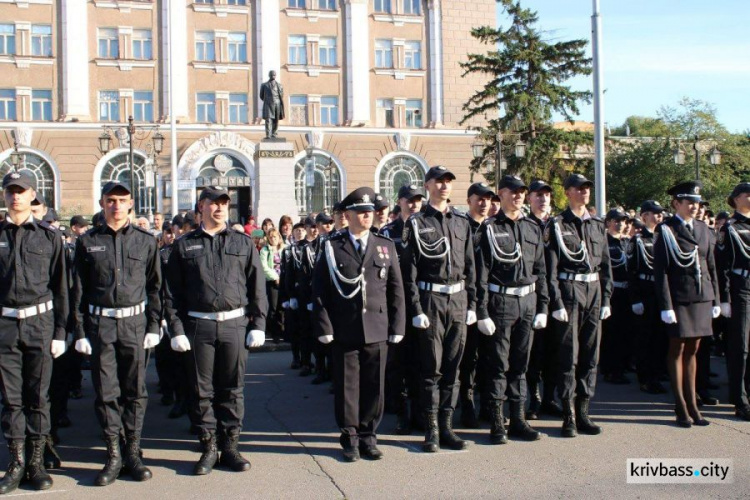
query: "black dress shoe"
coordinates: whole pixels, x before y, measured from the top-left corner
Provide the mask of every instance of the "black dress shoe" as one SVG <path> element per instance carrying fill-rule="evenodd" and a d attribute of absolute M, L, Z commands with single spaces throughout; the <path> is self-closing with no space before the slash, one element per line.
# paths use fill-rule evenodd
<path fill-rule="evenodd" d="M 750 421 L 750 405 L 744 405 L 740 406 L 735 407 L 735 415 L 741 419 L 746 421 Z"/>
<path fill-rule="evenodd" d="M 293 361 L 290 366 L 290 369 L 299 369 L 300 367 L 300 365 L 299 361 Z"/>
<path fill-rule="evenodd" d="M 680 411 L 675 407 L 676 420 L 676 424 L 680 427 L 684 428 L 688 428 L 692 427 L 692 421 L 687 415 L 687 411 Z"/>
<path fill-rule="evenodd" d="M 307 366 L 303 366 L 299 373 L 299 376 L 304 377 L 311 375 L 312 371 L 311 367 Z"/>
<path fill-rule="evenodd" d="M 699 397 L 703 404 L 709 406 L 715 406 L 719 404 L 719 399 L 707 393 L 702 393 L 704 394 L 699 395 Z"/>
<path fill-rule="evenodd" d="M 560 417 L 564 414 L 561 406 L 556 400 L 552 399 L 553 400 L 544 400 L 540 407 L 540 412 L 547 415 L 551 416 Z"/>
<path fill-rule="evenodd" d="M 69 394 L 69 398 L 77 400 L 83 398 L 81 388 L 75 388 L 77 389 L 72 389 Z"/>
<path fill-rule="evenodd" d="M 383 458 L 383 454 L 381 450 L 375 445 L 363 445 L 365 444 L 359 446 L 359 450 L 361 457 L 370 460 L 379 460 Z"/>
<path fill-rule="evenodd" d="M 343 455 L 344 461 L 349 462 L 357 462 L 360 458 L 360 453 L 358 448 L 354 446 L 344 446 L 343 451 Z"/>

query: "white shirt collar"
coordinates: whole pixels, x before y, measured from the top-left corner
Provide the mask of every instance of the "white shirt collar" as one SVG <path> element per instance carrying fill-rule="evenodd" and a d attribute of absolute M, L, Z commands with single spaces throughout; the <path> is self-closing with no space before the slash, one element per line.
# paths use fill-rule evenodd
<path fill-rule="evenodd" d="M 351 241 L 355 248 L 355 249 L 359 250 L 357 242 L 357 239 L 359 239 L 362 243 L 363 247 L 363 251 L 366 250 L 370 231 L 367 231 L 361 238 L 357 238 L 349 231 L 349 236 Z"/>
<path fill-rule="evenodd" d="M 682 218 L 678 215 L 676 214 L 673 216 L 676 217 L 684 226 L 689 227 L 692 229 L 694 226 L 693 221 L 694 223 L 694 219 L 689 222 L 687 222 Z"/>

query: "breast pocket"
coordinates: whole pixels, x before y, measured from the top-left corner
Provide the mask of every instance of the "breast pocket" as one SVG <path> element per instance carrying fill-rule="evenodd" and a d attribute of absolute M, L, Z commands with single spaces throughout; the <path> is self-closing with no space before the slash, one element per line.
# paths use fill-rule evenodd
<path fill-rule="evenodd" d="M 463 261 L 465 255 L 466 241 L 468 237 L 468 232 L 463 228 L 453 228 L 453 244 L 452 253 L 454 261 L 459 262 Z"/>
<path fill-rule="evenodd" d="M 49 271 L 52 252 L 52 248 L 45 245 L 28 247 L 25 250 L 25 255 L 24 259 L 29 278 L 32 284 L 36 285 L 40 285 L 48 282 L 49 278 Z"/>
<path fill-rule="evenodd" d="M 535 262 L 536 258 L 537 247 L 541 244 L 538 237 L 532 236 L 525 236 L 523 239 L 523 245 L 522 249 L 524 262 L 528 269 L 532 269 Z"/>
<path fill-rule="evenodd" d="M 226 271 L 225 277 L 232 283 L 244 282 L 245 267 L 248 259 L 250 248 L 236 244 L 230 244 L 225 249 L 225 258 L 224 267 Z"/>
<path fill-rule="evenodd" d="M 145 274 L 147 251 L 145 248 L 132 248 L 128 250 L 127 258 L 127 270 L 129 277 L 134 278 L 140 276 L 144 276 Z"/>
<path fill-rule="evenodd" d="M 85 259 L 89 272 L 89 281 L 94 287 L 98 288 L 110 286 L 114 280 L 114 274 L 113 265 L 107 257 L 107 252 L 103 251 L 93 252 L 87 253 Z"/>

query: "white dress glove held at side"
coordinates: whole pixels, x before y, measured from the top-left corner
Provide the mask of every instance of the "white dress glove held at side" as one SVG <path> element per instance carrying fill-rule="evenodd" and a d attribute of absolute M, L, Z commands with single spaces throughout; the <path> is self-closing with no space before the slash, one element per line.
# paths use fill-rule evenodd
<path fill-rule="evenodd" d="M 75 346 L 75 350 L 80 353 L 86 355 L 92 355 L 92 348 L 87 338 L 83 338 L 76 341 Z"/>
<path fill-rule="evenodd" d="M 415 328 L 421 329 L 425 329 L 429 328 L 430 324 L 428 317 L 424 314 L 419 314 L 421 315 L 416 316 L 412 319 L 412 323 Z"/>

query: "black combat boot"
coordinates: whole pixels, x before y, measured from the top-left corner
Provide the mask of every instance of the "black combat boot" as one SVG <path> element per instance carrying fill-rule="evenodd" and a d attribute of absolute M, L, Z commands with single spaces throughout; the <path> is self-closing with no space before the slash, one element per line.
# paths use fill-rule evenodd
<path fill-rule="evenodd" d="M 490 442 L 493 444 L 505 444 L 509 441 L 505 427 L 503 412 L 503 405 L 501 400 L 494 400 L 490 405 L 492 414 L 492 418 L 490 432 Z"/>
<path fill-rule="evenodd" d="M 438 451 L 440 442 L 439 435 L 439 429 L 437 415 L 437 411 L 433 410 L 429 410 L 424 412 L 425 437 L 425 441 L 423 445 L 423 451 L 430 453 L 434 453 Z"/>
<path fill-rule="evenodd" d="M 251 466 L 249 461 L 242 457 L 238 449 L 239 439 L 239 430 L 235 429 L 233 430 L 227 431 L 227 433 L 221 440 L 220 446 L 221 452 L 219 460 L 219 464 L 229 468 L 234 471 L 239 472 L 250 470 Z"/>
<path fill-rule="evenodd" d="M 22 480 L 24 479 L 26 467 L 24 444 L 24 440 L 10 440 L 8 446 L 10 458 L 6 474 L 0 482 L 0 495 L 9 493 L 17 489 Z"/>
<path fill-rule="evenodd" d="M 570 399 L 562 400 L 562 405 L 563 421 L 561 433 L 562 437 L 576 437 L 577 433 L 573 407 L 573 403 Z"/>
<path fill-rule="evenodd" d="M 28 440 L 27 445 L 28 445 L 27 452 L 28 460 L 26 468 L 26 478 L 33 489 L 38 490 L 47 490 L 52 486 L 53 482 L 52 478 L 47 472 L 44 465 L 44 451 L 47 440 L 46 436 L 38 436 Z"/>
<path fill-rule="evenodd" d="M 107 453 L 108 457 L 105 465 L 96 478 L 95 485 L 100 486 L 106 486 L 112 484 L 118 477 L 123 466 L 119 440 L 119 436 L 106 436 L 105 440 L 107 448 Z"/>
<path fill-rule="evenodd" d="M 199 460 L 196 464 L 193 470 L 193 475 L 206 475 L 211 473 L 218 459 L 218 452 L 215 434 L 211 432 L 201 434 L 200 439 L 202 454 Z"/>
<path fill-rule="evenodd" d="M 403 394 L 399 394 L 396 398 L 396 408 L 397 424 L 394 432 L 398 435 L 408 435 L 412 433 L 411 420 L 409 414 L 409 407 L 407 398 Z"/>
<path fill-rule="evenodd" d="M 135 434 L 129 434 L 127 437 L 127 442 L 124 457 L 124 467 L 127 473 L 136 481 L 145 481 L 152 478 L 152 473 L 141 461 L 142 453 L 140 447 L 140 437 Z"/>
<path fill-rule="evenodd" d="M 46 469 L 59 469 L 61 466 L 61 459 L 59 455 L 54 446 L 54 440 L 52 436 L 47 436 L 46 441 L 44 452 L 44 464 Z"/>
<path fill-rule="evenodd" d="M 474 399 L 474 394 L 472 389 L 468 389 L 461 399 L 461 424 L 464 428 L 473 429 L 479 428 L 479 422 L 477 418 L 476 409 Z"/>
<path fill-rule="evenodd" d="M 539 416 L 541 404 L 541 394 L 540 394 L 538 382 L 534 381 L 528 381 L 528 387 L 529 405 L 525 415 L 526 420 L 537 420 Z"/>
<path fill-rule="evenodd" d="M 540 433 L 529 426 L 524 417 L 523 402 L 515 402 L 511 401 L 509 404 L 510 414 L 510 421 L 508 431 L 509 437 L 518 438 L 527 441 L 534 441 L 540 439 Z"/>
<path fill-rule="evenodd" d="M 467 443 L 456 435 L 453 430 L 453 417 L 454 411 L 451 407 L 446 409 L 441 409 L 439 413 L 439 436 L 440 446 L 456 450 L 461 450 L 467 448 Z"/>
<path fill-rule="evenodd" d="M 589 398 L 580 396 L 577 396 L 575 402 L 576 426 L 578 431 L 584 434 L 593 435 L 599 435 L 602 431 L 601 427 L 595 424 L 589 417 Z"/>

